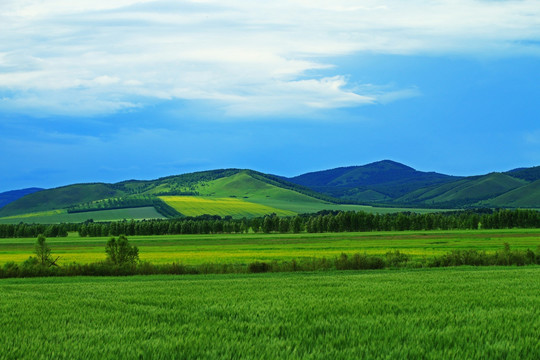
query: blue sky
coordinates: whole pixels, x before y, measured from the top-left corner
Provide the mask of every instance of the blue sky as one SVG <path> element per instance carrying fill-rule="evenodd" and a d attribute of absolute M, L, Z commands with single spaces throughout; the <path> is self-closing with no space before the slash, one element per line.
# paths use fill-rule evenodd
<path fill-rule="evenodd" d="M 260 1 L 62 0 L 3 0 L 0 5 L 0 191 L 36 186 L 53 187 L 78 182 L 113 182 L 128 179 L 148 179 L 193 171 L 232 167 L 247 168 L 288 176 L 340 166 L 360 165 L 386 158 L 402 162 L 419 170 L 461 175 L 472 175 L 540 164 L 540 1 L 426 1 Z"/>

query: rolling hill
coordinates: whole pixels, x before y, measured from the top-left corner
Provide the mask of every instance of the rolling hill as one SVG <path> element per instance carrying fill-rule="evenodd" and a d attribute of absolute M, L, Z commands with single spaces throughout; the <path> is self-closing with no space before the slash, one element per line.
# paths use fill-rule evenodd
<path fill-rule="evenodd" d="M 309 173 L 286 179 L 289 181 L 338 198 L 360 202 L 387 202 L 423 187 L 449 183 L 461 178 L 432 172 L 421 172 L 402 164 L 389 160 L 385 160 L 365 165 L 339 168 L 317 172 Z"/>
<path fill-rule="evenodd" d="M 28 195 L 13 202 L 0 209 L 0 222 L 38 222 L 42 221 L 59 222 L 84 221 L 84 219 L 95 219 L 122 220 L 123 216 L 128 219 L 135 208 L 155 208 L 156 212 L 144 211 L 150 218 L 180 216 L 214 215 L 239 217 L 251 217 L 274 213 L 284 216 L 291 216 L 299 213 L 316 212 L 322 210 L 365 210 L 370 211 L 371 207 L 359 205 L 340 204 L 338 200 L 305 187 L 288 182 L 278 177 L 249 170 L 227 169 L 221 170 L 200 172 L 167 177 L 148 181 L 131 180 L 113 184 L 100 183 L 71 185 L 42 191 Z M 382 213 L 393 209 L 380 209 Z M 110 218 L 117 215 L 117 219 Z"/>
<path fill-rule="evenodd" d="M 533 182 L 507 192 L 494 198 L 481 202 L 480 205 L 492 207 L 504 207 L 527 208 L 536 208 L 540 207 L 540 179 Z"/>
<path fill-rule="evenodd" d="M 37 188 L 33 187 L 35 188 L 29 188 L 17 190 L 8 191 L 6 192 L 0 193 L 0 208 L 20 198 L 29 194 L 43 190 L 42 188 Z"/>
<path fill-rule="evenodd" d="M 493 198 L 523 186 L 528 185 L 527 181 L 515 178 L 505 174 L 499 173 L 493 173 L 484 176 L 467 178 L 441 185 L 417 190 L 395 200 L 398 203 L 415 203 L 435 205 L 435 204 L 452 207 L 475 204 L 481 201 Z"/>
<path fill-rule="evenodd" d="M 460 177 L 430 172 L 421 172 L 402 164 L 386 160 L 362 166 L 343 167 L 286 178 L 245 169 L 225 169 L 170 176 L 153 180 L 129 180 L 113 184 L 101 183 L 77 184 L 33 192 L 20 197 L 0 208 L 0 222 L 77 222 L 93 219 L 103 221 L 129 219 L 160 218 L 182 216 L 214 215 L 239 217 L 251 217 L 274 213 L 284 216 L 328 210 L 359 210 L 383 213 L 404 210 L 426 211 L 478 207 L 515 207 L 540 208 L 540 167 L 515 169 L 504 173 L 492 173 L 480 176 Z"/>
<path fill-rule="evenodd" d="M 540 208 L 538 185 L 533 182 L 540 180 L 540 166 L 529 168 L 516 169 L 503 173 L 493 173 L 481 176 L 463 177 L 452 176 L 431 172 L 421 172 L 405 165 L 389 160 L 385 160 L 361 166 L 345 167 L 303 174 L 286 180 L 311 188 L 313 190 L 347 201 L 375 205 L 411 207 L 461 208 L 480 207 L 517 207 Z"/>

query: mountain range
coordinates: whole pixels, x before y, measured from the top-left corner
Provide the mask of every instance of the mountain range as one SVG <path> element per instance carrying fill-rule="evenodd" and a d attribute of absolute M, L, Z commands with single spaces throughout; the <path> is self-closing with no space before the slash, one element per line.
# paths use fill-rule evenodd
<path fill-rule="evenodd" d="M 286 215 L 325 210 L 360 210 L 369 208 L 374 211 L 388 211 L 393 208 L 434 209 L 454 209 L 478 207 L 540 208 L 540 166 L 466 177 L 454 176 L 432 172 L 422 172 L 389 159 L 361 166 L 344 167 L 308 173 L 289 178 L 242 169 L 226 169 L 198 172 L 161 178 L 156 180 L 130 180 L 112 184 L 103 183 L 77 184 L 46 190 L 35 188 L 19 190 L 0 194 L 0 219 L 11 219 L 17 221 L 23 218 L 43 220 L 40 216 L 53 216 L 57 221 L 75 219 L 75 214 L 90 213 L 95 217 L 116 212 L 114 216 L 130 218 L 134 208 L 146 208 L 144 217 L 150 217 L 211 214 L 237 216 L 259 216 L 269 212 Z"/>
<path fill-rule="evenodd" d="M 540 207 L 540 166 L 529 168 L 522 168 L 500 173 L 495 172 L 484 175 L 465 177 L 453 176 L 431 172 L 423 172 L 390 160 L 385 160 L 362 166 L 345 167 L 309 173 L 287 179 L 288 181 L 305 186 L 315 191 L 340 199 L 363 203 L 423 207 L 455 208 L 470 207 Z"/>

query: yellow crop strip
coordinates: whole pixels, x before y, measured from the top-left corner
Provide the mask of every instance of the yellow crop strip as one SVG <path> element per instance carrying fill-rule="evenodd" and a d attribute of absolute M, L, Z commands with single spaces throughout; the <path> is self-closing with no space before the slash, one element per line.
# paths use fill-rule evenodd
<path fill-rule="evenodd" d="M 281 216 L 292 216 L 297 214 L 291 211 L 283 210 L 264 205 L 254 203 L 235 198 L 207 198 L 191 196 L 161 196 L 160 199 L 164 201 L 170 206 L 182 214 L 188 216 L 198 216 L 208 214 L 208 215 L 231 216 L 237 218 L 255 216 L 262 216 L 268 214 L 275 213 Z"/>

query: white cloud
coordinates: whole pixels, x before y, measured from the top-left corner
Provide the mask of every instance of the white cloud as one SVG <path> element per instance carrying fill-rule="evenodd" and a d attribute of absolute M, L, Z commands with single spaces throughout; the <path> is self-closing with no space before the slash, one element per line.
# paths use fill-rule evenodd
<path fill-rule="evenodd" d="M 416 94 L 414 89 L 393 89 L 370 91 L 369 87 L 348 83 L 346 74 L 340 74 L 327 59 L 364 52 L 392 54 L 460 54 L 477 56 L 486 53 L 497 56 L 510 54 L 540 54 L 540 3 L 536 0 L 506 1 L 455 0 L 451 1 L 417 0 L 406 1 L 354 0 L 329 1 L 316 0 L 279 0 L 268 2 L 241 0 L 222 1 L 104 0 L 3 0 L 0 4 L 0 92 L 4 94 L 0 109 L 23 112 L 42 111 L 51 113 L 78 114 L 81 108 L 89 115 L 109 113 L 155 101 L 170 99 L 214 100 L 229 114 L 239 115 L 268 114 L 286 111 L 302 113 L 324 108 L 336 108 L 391 101 Z M 334 76 L 322 77 L 322 69 L 335 71 Z"/>

